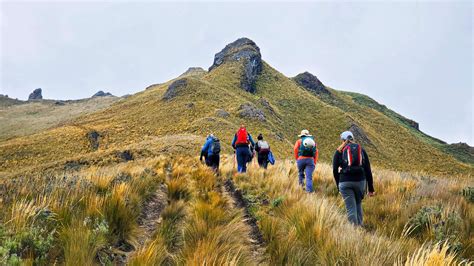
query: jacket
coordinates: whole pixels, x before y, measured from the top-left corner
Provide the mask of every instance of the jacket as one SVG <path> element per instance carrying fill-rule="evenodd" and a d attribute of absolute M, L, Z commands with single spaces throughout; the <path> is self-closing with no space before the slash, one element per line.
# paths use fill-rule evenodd
<path fill-rule="evenodd" d="M 211 144 L 213 143 L 214 139 L 213 137 L 207 137 L 206 141 L 201 150 L 201 157 L 204 156 L 212 156 L 213 154 L 212 150 L 212 146 Z"/>
<path fill-rule="evenodd" d="M 338 188 L 340 182 L 354 181 L 359 181 L 366 180 L 368 186 L 369 192 L 374 192 L 373 179 L 369 158 L 365 150 L 362 147 L 363 161 L 363 170 L 362 174 L 358 174 L 342 173 L 339 172 L 339 168 L 342 167 L 343 159 L 342 152 L 336 151 L 333 157 L 333 175 Z"/>

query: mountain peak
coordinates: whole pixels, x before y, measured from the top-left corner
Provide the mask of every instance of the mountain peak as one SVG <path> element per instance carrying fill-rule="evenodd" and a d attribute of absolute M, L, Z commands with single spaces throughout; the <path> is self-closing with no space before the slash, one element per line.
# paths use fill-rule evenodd
<path fill-rule="evenodd" d="M 209 72 L 227 62 L 243 62 L 244 67 L 243 72 L 241 78 L 241 88 L 248 92 L 254 93 L 256 89 L 255 85 L 257 77 L 261 73 L 263 66 L 260 50 L 253 40 L 243 37 L 245 38 L 240 38 L 233 42 L 225 46 L 220 52 L 215 55 L 213 65 L 209 68 Z"/>
<path fill-rule="evenodd" d="M 301 73 L 294 77 L 292 79 L 299 85 L 310 91 L 318 94 L 323 93 L 330 94 L 329 90 L 327 90 L 324 84 L 314 75 L 309 72 L 305 71 L 306 72 Z"/>
<path fill-rule="evenodd" d="M 207 73 L 207 71 L 200 67 L 189 67 L 184 73 L 180 75 L 180 77 L 189 76 L 196 76 L 203 75 Z"/>
<path fill-rule="evenodd" d="M 114 96 L 111 93 L 102 91 L 103 90 L 99 90 L 98 92 L 91 96 L 94 97 L 101 97 L 110 96 Z"/>

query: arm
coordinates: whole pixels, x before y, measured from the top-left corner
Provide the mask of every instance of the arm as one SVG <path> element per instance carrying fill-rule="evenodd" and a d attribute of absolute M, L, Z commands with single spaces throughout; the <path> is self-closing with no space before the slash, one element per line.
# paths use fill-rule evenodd
<path fill-rule="evenodd" d="M 363 164 L 365 176 L 368 184 L 368 188 L 369 192 L 374 192 L 373 179 L 369 158 L 365 150 L 363 150 L 364 162 Z"/>
<path fill-rule="evenodd" d="M 235 149 L 236 149 L 235 144 L 235 143 L 237 139 L 237 135 L 235 134 L 233 139 L 232 142 L 231 146 Z"/>
<path fill-rule="evenodd" d="M 206 141 L 201 150 L 200 160 L 202 160 L 203 155 L 205 157 L 207 154 L 208 148 L 209 150 L 210 140 L 206 140 Z"/>
<path fill-rule="evenodd" d="M 341 153 L 338 151 L 336 151 L 333 157 L 333 174 L 336 184 L 336 185 L 339 191 L 338 185 L 339 183 L 339 178 L 340 174 L 339 171 L 340 163 L 340 159 Z"/>
<path fill-rule="evenodd" d="M 295 159 L 298 159 L 298 154 L 301 143 L 301 141 L 299 140 L 295 143 L 294 150 L 294 155 Z"/>
<path fill-rule="evenodd" d="M 251 135 L 249 134 L 248 133 L 248 137 L 250 144 L 254 147 L 255 147 L 255 143 Z"/>
<path fill-rule="evenodd" d="M 316 166 L 319 156 L 319 149 L 316 149 L 315 155 L 314 158 L 314 162 Z"/>

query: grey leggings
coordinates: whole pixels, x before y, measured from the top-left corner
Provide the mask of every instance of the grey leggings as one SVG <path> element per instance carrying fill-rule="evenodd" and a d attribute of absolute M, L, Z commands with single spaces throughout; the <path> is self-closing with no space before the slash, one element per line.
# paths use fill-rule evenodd
<path fill-rule="evenodd" d="M 352 223 L 356 225 L 362 225 L 363 221 L 362 200 L 364 197 L 366 185 L 366 180 L 360 181 L 351 181 L 343 182 L 339 183 L 339 190 L 344 200 L 347 212 L 348 220 Z"/>

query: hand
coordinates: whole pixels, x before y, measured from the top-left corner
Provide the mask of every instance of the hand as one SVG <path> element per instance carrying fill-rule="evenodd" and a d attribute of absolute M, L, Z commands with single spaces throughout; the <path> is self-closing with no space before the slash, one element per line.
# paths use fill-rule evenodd
<path fill-rule="evenodd" d="M 375 192 L 368 192 L 368 196 L 371 197 L 375 196 Z"/>

